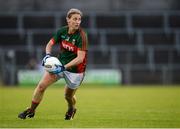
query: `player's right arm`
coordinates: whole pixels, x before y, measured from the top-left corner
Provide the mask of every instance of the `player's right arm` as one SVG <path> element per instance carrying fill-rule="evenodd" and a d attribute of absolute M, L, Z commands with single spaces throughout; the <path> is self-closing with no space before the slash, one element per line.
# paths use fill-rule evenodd
<path fill-rule="evenodd" d="M 54 44 L 54 39 L 52 38 L 47 44 L 45 50 L 46 54 L 42 61 L 42 65 L 43 67 L 45 63 L 47 58 L 51 57 L 51 54 L 52 48 Z"/>
<path fill-rule="evenodd" d="M 55 43 L 53 38 L 47 43 L 46 48 L 46 54 L 51 54 L 52 48 Z"/>
<path fill-rule="evenodd" d="M 61 40 L 60 38 L 61 36 L 61 30 L 58 30 L 56 34 L 52 37 L 48 43 L 47 43 L 45 51 L 46 51 L 46 54 L 51 54 L 52 49 L 53 45 Z"/>

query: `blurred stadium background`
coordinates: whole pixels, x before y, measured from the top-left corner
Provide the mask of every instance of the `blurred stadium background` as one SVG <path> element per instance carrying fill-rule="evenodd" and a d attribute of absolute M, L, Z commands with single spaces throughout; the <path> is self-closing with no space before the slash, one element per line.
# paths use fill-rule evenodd
<path fill-rule="evenodd" d="M 97 82 L 97 83 L 126 84 L 180 84 L 180 1 L 178 0 L 5 0 L 0 0 L 0 82 L 4 85 L 13 85 L 29 83 L 34 81 L 34 83 L 39 76 L 39 66 L 44 55 L 44 48 L 46 44 L 58 28 L 66 24 L 65 18 L 67 10 L 73 7 L 82 10 L 84 14 L 82 25 L 88 31 L 89 37 L 88 70 L 86 82 L 92 83 Z M 56 54 L 57 49 L 55 49 L 53 54 Z"/>

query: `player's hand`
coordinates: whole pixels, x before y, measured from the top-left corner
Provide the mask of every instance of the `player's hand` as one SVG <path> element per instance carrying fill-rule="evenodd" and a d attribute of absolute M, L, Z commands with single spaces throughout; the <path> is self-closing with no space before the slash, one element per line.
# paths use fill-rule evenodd
<path fill-rule="evenodd" d="M 58 74 L 64 71 L 65 71 L 65 67 L 64 66 L 56 65 L 55 64 L 56 68 L 55 70 L 50 73 L 54 74 Z"/>
<path fill-rule="evenodd" d="M 47 58 L 51 57 L 51 55 L 49 54 L 45 54 L 47 55 L 43 58 L 42 63 L 42 65 L 43 67 L 45 63 Z"/>

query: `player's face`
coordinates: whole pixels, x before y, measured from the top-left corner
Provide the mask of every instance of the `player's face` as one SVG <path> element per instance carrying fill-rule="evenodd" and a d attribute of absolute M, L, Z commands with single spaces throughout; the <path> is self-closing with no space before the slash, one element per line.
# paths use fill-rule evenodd
<path fill-rule="evenodd" d="M 70 18 L 67 18 L 67 20 L 69 28 L 73 29 L 71 30 L 76 30 L 80 27 L 81 21 L 81 15 L 77 14 L 73 14 Z"/>

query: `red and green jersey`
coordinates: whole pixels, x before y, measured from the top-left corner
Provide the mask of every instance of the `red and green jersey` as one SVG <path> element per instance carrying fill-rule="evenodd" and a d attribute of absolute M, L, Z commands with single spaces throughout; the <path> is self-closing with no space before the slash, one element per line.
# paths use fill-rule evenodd
<path fill-rule="evenodd" d="M 86 52 L 85 59 L 84 58 L 83 62 L 76 66 L 71 67 L 71 68 L 67 70 L 74 73 L 81 73 L 85 71 L 87 60 L 87 46 L 88 42 L 87 37 L 87 33 L 81 28 L 79 28 L 76 32 L 72 34 L 68 34 L 68 26 L 67 26 L 60 28 L 57 32 L 53 37 L 52 39 L 53 43 L 58 43 L 60 46 L 60 52 L 58 57 L 62 64 L 64 65 L 68 63 L 73 60 L 73 59 L 77 57 L 77 51 L 80 50 L 84 51 Z"/>

